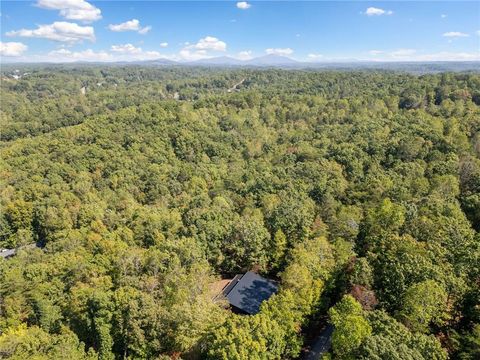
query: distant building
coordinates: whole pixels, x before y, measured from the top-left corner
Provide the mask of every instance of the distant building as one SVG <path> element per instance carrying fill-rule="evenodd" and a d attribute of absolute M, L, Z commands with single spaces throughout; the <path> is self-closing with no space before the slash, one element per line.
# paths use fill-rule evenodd
<path fill-rule="evenodd" d="M 237 275 L 222 289 L 222 295 L 227 299 L 233 310 L 239 313 L 252 315 L 259 312 L 261 303 L 269 298 L 278 291 L 278 286 L 275 281 L 264 278 L 253 272 L 250 271 L 244 274 Z"/>
<path fill-rule="evenodd" d="M 5 259 L 11 257 L 15 255 L 16 251 L 16 249 L 0 249 L 0 257 Z"/>
<path fill-rule="evenodd" d="M 38 242 L 36 243 L 34 243 L 18 247 L 19 248 L 8 249 L 4 249 L 0 248 L 0 258 L 2 258 L 6 259 L 12 257 L 16 254 L 18 250 L 22 250 L 36 248 L 34 247 L 42 248 L 41 244 Z"/>

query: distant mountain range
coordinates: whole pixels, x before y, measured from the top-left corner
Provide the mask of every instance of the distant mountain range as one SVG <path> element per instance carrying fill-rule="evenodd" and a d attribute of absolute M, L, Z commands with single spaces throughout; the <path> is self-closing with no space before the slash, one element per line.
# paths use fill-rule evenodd
<path fill-rule="evenodd" d="M 271 55 L 267 55 L 251 59 L 246 62 L 250 65 L 262 66 L 289 65 L 296 65 L 301 63 L 297 61 L 287 57 L 270 54 Z"/>
<path fill-rule="evenodd" d="M 247 60 L 242 60 L 226 56 L 210 58 L 187 62 L 183 61 L 175 61 L 163 58 L 152 60 L 139 61 L 101 62 L 85 62 L 63 63 L 64 66 L 86 65 L 109 66 L 126 66 L 130 65 L 153 66 L 191 66 L 214 67 L 274 68 L 291 69 L 310 69 L 343 70 L 379 70 L 398 71 L 414 73 L 433 73 L 451 71 L 458 72 L 471 71 L 480 72 L 480 61 L 443 61 L 421 62 L 385 62 L 363 61 L 352 59 L 336 60 L 316 62 L 305 62 L 292 59 L 288 57 L 271 54 Z M 15 68 L 15 63 L 4 63 L 3 66 Z M 48 64 L 53 65 L 50 63 L 44 63 L 44 66 Z"/>
<path fill-rule="evenodd" d="M 164 59 L 135 62 L 135 64 L 156 65 L 200 66 L 215 67 L 268 67 L 300 69 L 371 69 L 392 70 L 423 73 L 428 72 L 461 71 L 480 71 L 480 61 L 445 61 L 423 62 L 385 62 L 363 61 L 352 59 L 347 59 L 340 61 L 304 62 L 295 60 L 288 57 L 271 54 L 247 60 L 242 60 L 226 56 L 210 58 L 187 62 L 180 62 Z"/>
<path fill-rule="evenodd" d="M 287 66 L 296 65 L 301 63 L 297 61 L 287 57 L 276 55 L 271 54 L 247 60 L 242 60 L 226 56 L 217 57 L 198 60 L 180 64 L 197 65 L 224 66 Z"/>

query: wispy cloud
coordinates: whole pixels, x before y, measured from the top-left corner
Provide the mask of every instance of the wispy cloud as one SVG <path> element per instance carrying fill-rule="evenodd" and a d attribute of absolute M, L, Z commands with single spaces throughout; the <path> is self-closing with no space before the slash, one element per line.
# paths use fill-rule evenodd
<path fill-rule="evenodd" d="M 463 52 L 436 52 L 438 53 L 433 53 L 420 55 L 414 58 L 414 61 L 480 61 L 480 53 L 476 52 L 477 53 Z"/>
<path fill-rule="evenodd" d="M 161 57 L 160 53 L 156 51 L 143 51 L 141 47 L 136 47 L 129 43 L 126 44 L 112 45 L 110 50 L 114 53 L 119 54 L 133 56 L 129 58 L 129 57 L 123 59 L 132 60 L 139 60 L 156 59 Z"/>
<path fill-rule="evenodd" d="M 392 51 L 372 50 L 367 53 L 374 58 L 370 58 L 367 60 L 384 61 L 421 61 L 425 62 L 432 61 L 476 61 L 480 60 L 480 53 L 460 52 L 450 52 L 446 51 L 442 52 L 430 53 L 413 49 L 398 49 Z"/>
<path fill-rule="evenodd" d="M 148 33 L 151 29 L 151 26 L 149 26 L 141 27 L 140 22 L 138 19 L 133 19 L 123 23 L 117 24 L 111 24 L 107 27 L 112 31 L 117 32 L 134 31 L 138 32 L 140 34 L 144 34 Z"/>
<path fill-rule="evenodd" d="M 138 33 L 143 35 L 148 33 L 152 28 L 151 26 L 146 26 L 144 27 L 139 30 L 138 29 Z"/>
<path fill-rule="evenodd" d="M 470 36 L 470 35 L 463 33 L 459 31 L 450 31 L 443 34 L 444 37 L 457 38 L 462 37 L 466 37 Z"/>
<path fill-rule="evenodd" d="M 311 61 L 319 60 L 323 58 L 324 56 L 321 54 L 312 53 L 308 54 L 307 58 Z"/>
<path fill-rule="evenodd" d="M 91 49 L 80 51 L 75 52 L 64 48 L 55 50 L 48 53 L 47 60 L 54 62 L 61 62 L 84 61 L 111 61 L 115 58 L 110 54 L 104 51 L 97 52 Z"/>
<path fill-rule="evenodd" d="M 467 37 L 470 35 L 465 33 L 456 31 L 450 31 L 452 32 L 447 32 L 443 34 L 444 37 L 455 38 L 463 37 Z"/>
<path fill-rule="evenodd" d="M 402 61 L 407 60 L 417 53 L 417 50 L 413 49 L 403 48 L 399 49 L 386 51 L 387 50 L 376 50 L 378 49 L 368 51 L 368 54 L 378 60 L 380 56 L 382 60 L 387 60 Z"/>
<path fill-rule="evenodd" d="M 265 51 L 267 54 L 272 55 L 287 56 L 292 54 L 293 52 L 294 51 L 290 48 L 267 48 Z"/>
<path fill-rule="evenodd" d="M 240 51 L 237 55 L 236 57 L 241 60 L 248 60 L 252 59 L 252 51 L 250 50 L 246 50 L 244 51 Z"/>
<path fill-rule="evenodd" d="M 414 49 L 399 49 L 389 53 L 389 55 L 393 57 L 394 58 L 403 58 L 408 57 L 414 55 L 417 51 Z"/>
<path fill-rule="evenodd" d="M 364 13 L 364 14 L 368 16 L 375 16 L 388 15 L 392 15 L 393 13 L 393 11 L 389 10 L 385 10 L 380 8 L 372 7 L 368 7 Z"/>
<path fill-rule="evenodd" d="M 76 43 L 84 40 L 95 41 L 94 27 L 88 26 L 81 26 L 75 23 L 65 22 L 56 22 L 46 25 L 38 25 L 38 29 L 23 29 L 16 31 L 11 31 L 6 33 L 7 36 L 15 36 L 35 38 L 42 38 L 62 42 Z"/>
<path fill-rule="evenodd" d="M 400 48 L 402 49 L 390 50 L 379 50 L 377 49 L 369 50 L 368 53 L 372 58 L 372 60 L 386 60 L 399 61 L 403 61 L 407 60 L 417 53 L 417 50 L 413 49 Z"/>
<path fill-rule="evenodd" d="M 142 48 L 138 48 L 133 45 L 129 43 L 125 44 L 119 45 L 112 45 L 111 47 L 111 51 L 115 52 L 120 53 L 137 54 L 142 52 Z"/>
<path fill-rule="evenodd" d="M 91 49 L 80 51 L 72 51 L 64 48 L 52 51 L 45 56 L 39 58 L 40 61 L 63 62 L 85 61 L 94 62 L 130 61 L 149 60 L 157 59 L 162 57 L 160 53 L 156 51 L 145 51 L 131 44 L 121 44 L 119 45 L 112 45 L 109 51 L 95 51 Z"/>

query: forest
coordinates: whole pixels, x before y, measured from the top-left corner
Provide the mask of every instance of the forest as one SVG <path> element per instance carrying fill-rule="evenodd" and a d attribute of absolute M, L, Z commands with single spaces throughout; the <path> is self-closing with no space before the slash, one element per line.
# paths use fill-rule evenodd
<path fill-rule="evenodd" d="M 317 332 L 328 324 L 334 325 L 330 350 L 322 359 L 434 360 L 480 358 L 480 74 L 476 72 L 410 74 L 399 71 L 353 70 L 298 70 L 119 65 L 37 66 L 18 65 L 1 70 L 0 199 L 0 248 L 17 249 L 15 256 L 0 259 L 0 358 L 17 360 L 144 359 L 274 360 L 302 359 Z M 251 270 L 278 282 L 280 291 L 263 303 L 257 315 L 237 315 L 215 297 L 212 283 Z"/>

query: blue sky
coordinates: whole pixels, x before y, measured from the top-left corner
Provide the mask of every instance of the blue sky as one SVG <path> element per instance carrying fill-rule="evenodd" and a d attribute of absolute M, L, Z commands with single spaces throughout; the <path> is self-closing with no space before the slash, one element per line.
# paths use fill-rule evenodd
<path fill-rule="evenodd" d="M 330 61 L 350 59 L 387 61 L 480 60 L 480 2 L 476 1 L 287 1 L 251 1 L 246 2 L 228 1 L 173 1 L 97 1 L 75 0 L 33 0 L 29 1 L 1 1 L 1 61 L 109 61 L 166 58 L 183 61 L 226 55 L 243 59 L 270 54 L 278 54 L 305 61 Z"/>

